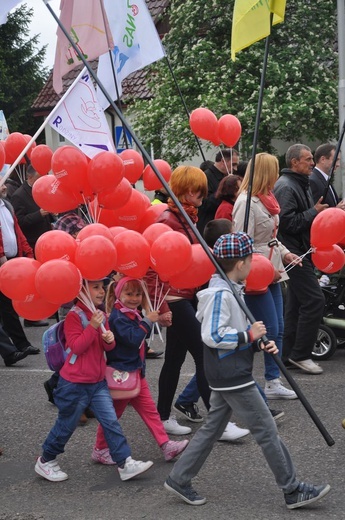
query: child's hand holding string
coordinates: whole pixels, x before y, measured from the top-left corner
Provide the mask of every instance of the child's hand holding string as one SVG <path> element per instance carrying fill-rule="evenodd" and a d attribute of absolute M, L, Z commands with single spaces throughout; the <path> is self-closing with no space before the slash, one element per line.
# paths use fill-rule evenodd
<path fill-rule="evenodd" d="M 163 327 L 168 327 L 172 325 L 172 312 L 170 311 L 164 313 L 159 316 L 158 324 Z"/>
<path fill-rule="evenodd" d="M 102 324 L 104 319 L 104 315 L 102 311 L 98 309 L 97 309 L 93 315 L 92 316 L 90 321 L 90 325 L 96 329 L 98 329 Z"/>
<path fill-rule="evenodd" d="M 105 333 L 102 333 L 102 338 L 105 342 L 110 344 L 111 343 L 114 341 L 114 335 L 112 331 L 108 330 L 107 329 Z"/>
<path fill-rule="evenodd" d="M 158 321 L 159 317 L 159 311 L 147 311 L 145 315 L 152 323 L 156 323 Z"/>

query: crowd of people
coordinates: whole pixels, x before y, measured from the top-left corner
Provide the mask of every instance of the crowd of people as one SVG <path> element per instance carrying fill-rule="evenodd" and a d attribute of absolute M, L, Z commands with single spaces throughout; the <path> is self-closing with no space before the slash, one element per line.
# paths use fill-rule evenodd
<path fill-rule="evenodd" d="M 303 144 L 294 144 L 286 152 L 286 167 L 279 176 L 279 161 L 269 153 L 256 154 L 254 163 L 240 163 L 238 151 L 232 149 L 220 150 L 213 161 L 204 163 L 200 167 L 180 166 L 173 171 L 169 185 L 187 215 L 200 232 L 226 277 L 216 273 L 203 289 L 178 289 L 161 280 L 165 299 L 158 311 L 152 309 L 157 275 L 149 270 L 143 280 L 119 276 L 105 287 L 105 280 L 83 280 L 83 289 L 88 294 L 90 306 L 78 299 L 75 304 L 88 317 L 86 327 L 75 308 L 67 308 L 64 328 L 69 352 L 62 369 L 45 384 L 49 399 L 58 409 L 57 419 L 43 444 L 42 453 L 35 465 L 35 473 L 52 482 L 66 480 L 68 476 L 60 467 L 56 457 L 63 452 L 84 413 L 89 410 L 99 423 L 91 458 L 97 463 L 116 466 L 121 480 L 126 481 L 150 469 L 153 463 L 134 460 L 119 421 L 129 403 L 137 411 L 168 461 L 180 456 L 165 483 L 165 488 L 191 505 L 203 505 L 207 500 L 192 487 L 192 480 L 201 469 L 217 440 L 233 441 L 251 433 L 261 449 L 289 509 L 301 507 L 325 496 L 330 489 L 329 485 L 311 485 L 298 480 L 290 454 L 277 432 L 276 422 L 284 412 L 268 408 L 270 400 L 297 399 L 296 393 L 285 385 L 274 357 L 279 355 L 285 365 L 295 367 L 313 376 L 324 371 L 311 357 L 324 307 L 324 298 L 310 255 L 310 230 L 314 217 L 329 207 L 345 208 L 332 185 L 323 199 L 335 152 L 334 145 L 325 144 L 318 147 L 313 158 L 310 148 Z M 11 204 L 6 197 L 6 185 L 1 188 L 0 211 L 0 264 L 18 256 L 34 257 L 34 246 L 40 235 L 53 227 L 64 229 L 75 237 L 85 224 L 76 214 L 52 215 L 39 208 L 32 197 L 32 187 L 37 174 L 29 166 L 26 181 L 11 194 Z M 0 353 L 6 366 L 13 365 L 31 354 L 38 354 L 40 350 L 30 344 L 10 299 L 0 292 Z M 164 362 L 159 377 L 157 406 L 154 401 L 145 374 L 147 341 L 156 322 L 167 328 Z M 183 234 L 194 245 L 199 238 L 164 188 L 155 193 L 153 204 L 166 203 L 167 207 L 156 220 Z M 112 398 L 105 378 L 106 366 L 119 371 L 140 372 L 140 391 L 136 396 L 120 399 Z M 245 291 L 245 285 L 254 251 L 264 255 L 274 266 L 274 279 L 269 286 L 257 292 Z M 176 396 L 181 369 L 188 353 L 192 356 L 195 366 L 195 375 L 180 395 Z M 265 385 L 262 389 L 252 376 L 254 351 L 264 351 Z M 169 435 L 189 435 L 192 428 L 179 424 L 173 410 L 186 420 L 204 423 L 191 440 L 170 440 Z M 257 320 L 251 324 L 239 302 L 240 298 Z M 207 417 L 201 417 L 197 403 L 200 396 L 207 411 Z M 24 326 L 45 326 L 48 322 L 24 322 Z M 283 304 L 282 284 L 287 286 L 286 300 Z M 244 428 L 231 422 L 233 413 Z M 285 265 L 293 266 L 287 275 Z"/>

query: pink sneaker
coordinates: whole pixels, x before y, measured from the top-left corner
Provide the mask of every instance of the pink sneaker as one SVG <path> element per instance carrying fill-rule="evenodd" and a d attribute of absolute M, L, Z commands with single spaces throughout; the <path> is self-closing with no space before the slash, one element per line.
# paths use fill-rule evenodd
<path fill-rule="evenodd" d="M 189 442 L 188 440 L 178 441 L 174 441 L 170 440 L 164 444 L 161 448 L 163 452 L 165 460 L 169 461 L 173 459 L 178 455 L 184 451 L 187 446 Z"/>
<path fill-rule="evenodd" d="M 111 456 L 108 448 L 107 448 L 100 450 L 94 448 L 91 457 L 91 459 L 95 462 L 106 465 L 116 465 L 116 462 L 114 462 Z"/>

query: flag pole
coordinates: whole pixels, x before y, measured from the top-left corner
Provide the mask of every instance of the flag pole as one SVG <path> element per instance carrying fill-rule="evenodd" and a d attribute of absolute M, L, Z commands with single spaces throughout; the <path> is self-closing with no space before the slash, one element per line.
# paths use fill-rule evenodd
<path fill-rule="evenodd" d="M 77 54 L 87 69 L 118 116 L 126 125 L 134 141 L 141 153 L 153 170 L 159 180 L 167 191 L 170 197 L 176 205 L 188 224 L 191 230 L 194 234 L 203 248 L 208 257 L 220 275 L 228 284 L 234 296 L 240 307 L 252 324 L 256 321 L 245 303 L 238 294 L 233 284 L 227 277 L 225 273 L 217 263 L 205 241 L 176 196 L 163 176 L 159 171 L 148 153 L 130 126 L 125 120 L 123 115 L 111 98 L 109 94 L 80 51 L 75 44 L 65 28 L 48 3 L 45 3 L 49 0 L 43 0 L 54 18 Z M 310 416 L 329 446 L 333 445 L 334 441 L 294 380 L 278 356 L 273 356 L 277 364 L 304 406 Z M 265 343 L 269 341 L 266 336 L 263 336 L 262 339 Z"/>
<path fill-rule="evenodd" d="M 255 165 L 255 161 L 258 139 L 261 114 L 262 108 L 263 98 L 269 51 L 271 30 L 272 30 L 273 14 L 274 13 L 270 13 L 270 32 L 266 39 L 263 66 L 261 74 L 261 78 L 260 85 L 258 102 L 256 116 L 253 140 L 251 165 L 249 175 L 245 213 L 243 231 L 247 232 L 248 228 L 250 211 L 251 199 L 253 182 Z"/>
<path fill-rule="evenodd" d="M 63 96 L 60 99 L 57 104 L 30 140 L 23 149 L 16 159 L 2 178 L 0 178 L 0 187 L 2 186 L 14 169 L 15 169 L 37 138 L 48 124 L 49 120 L 55 113 L 59 108 L 64 101 L 70 91 L 76 84 L 80 79 L 84 73 L 85 69 L 84 67 L 83 69 Z"/>
<path fill-rule="evenodd" d="M 190 114 L 190 113 L 186 104 L 181 90 L 178 83 L 174 72 L 169 59 L 166 53 L 165 52 L 165 57 L 168 67 L 173 79 L 178 92 L 185 110 L 188 120 L 189 122 Z M 201 155 L 204 162 L 206 160 L 199 138 L 194 134 L 195 139 Z"/>

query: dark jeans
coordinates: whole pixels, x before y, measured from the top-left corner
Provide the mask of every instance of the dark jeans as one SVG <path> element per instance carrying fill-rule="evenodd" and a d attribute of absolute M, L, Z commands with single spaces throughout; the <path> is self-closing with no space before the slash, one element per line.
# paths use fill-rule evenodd
<path fill-rule="evenodd" d="M 283 306 L 282 291 L 279 283 L 270 285 L 266 293 L 257 295 L 245 295 L 245 301 L 249 309 L 257 321 L 263 321 L 267 330 L 267 339 L 275 341 L 279 351 L 279 355 L 281 358 L 282 352 L 283 335 L 284 329 Z M 265 370 L 265 380 L 270 381 L 280 377 L 280 371 L 272 355 L 268 353 L 264 352 Z"/>
<path fill-rule="evenodd" d="M 22 326 L 18 315 L 14 309 L 11 300 L 0 291 L 0 311 L 1 321 L 3 328 L 14 344 L 18 348 L 16 349 L 22 351 L 30 345 Z"/>
<path fill-rule="evenodd" d="M 199 321 L 195 318 L 196 308 L 196 302 L 191 300 L 184 300 L 173 302 L 168 302 L 173 315 L 172 320 L 172 325 L 167 328 L 165 358 L 159 379 L 159 392 L 157 409 L 163 421 L 169 418 L 172 404 L 177 387 L 181 369 L 188 351 L 194 359 L 196 370 L 196 376 L 198 389 L 206 407 L 209 409 L 210 390 L 204 373 L 203 356 L 203 344 L 201 338 L 201 326 Z"/>
<path fill-rule="evenodd" d="M 319 326 L 323 315 L 325 303 L 324 296 L 321 289 L 314 271 L 313 265 L 309 259 L 303 258 L 303 267 L 297 266 L 290 270 L 284 318 L 285 320 L 285 327 L 283 341 L 283 362 L 290 358 L 297 361 L 300 360 L 310 359 L 314 344 L 316 340 Z"/>

